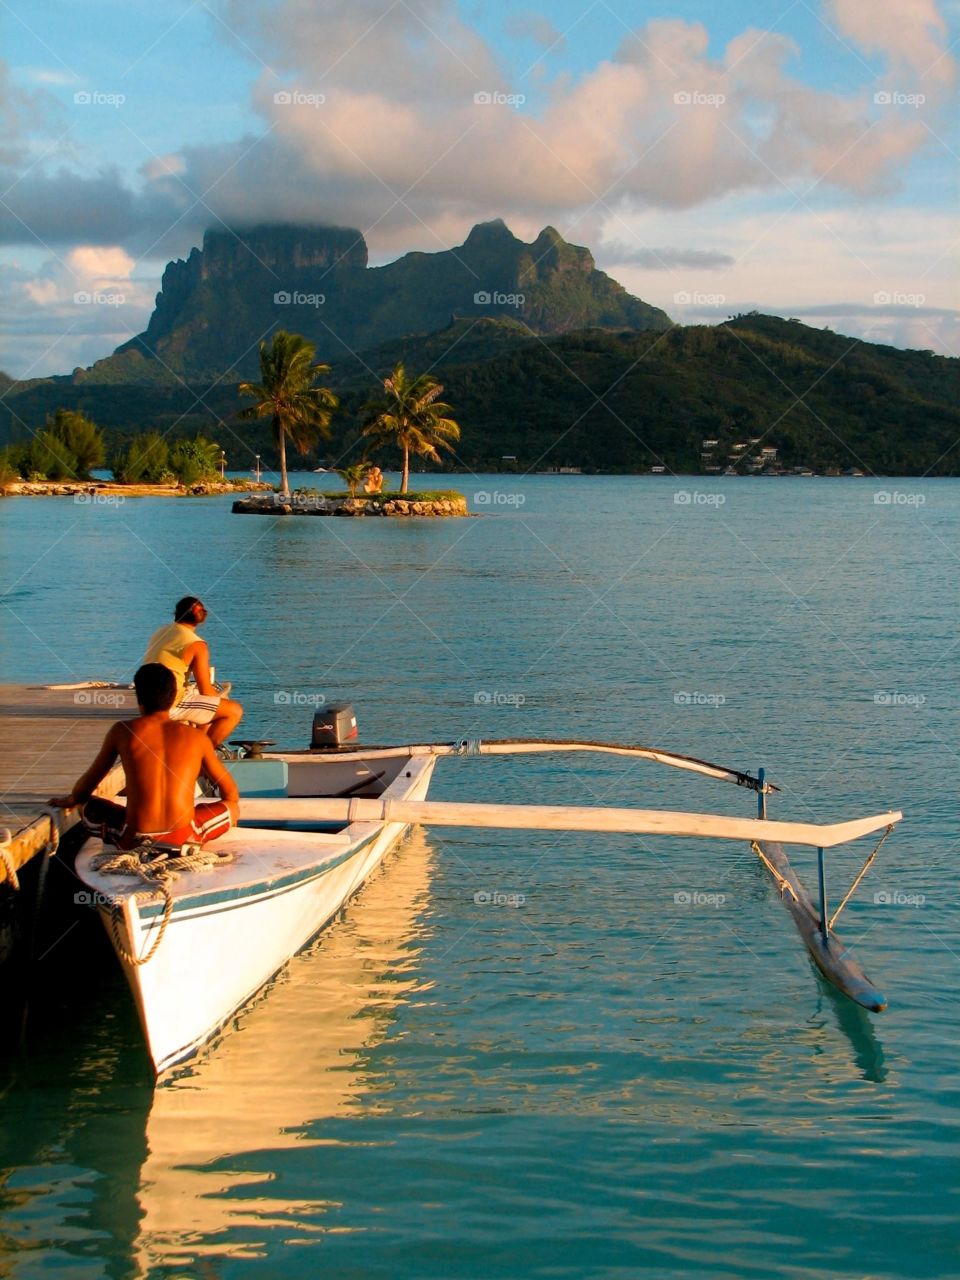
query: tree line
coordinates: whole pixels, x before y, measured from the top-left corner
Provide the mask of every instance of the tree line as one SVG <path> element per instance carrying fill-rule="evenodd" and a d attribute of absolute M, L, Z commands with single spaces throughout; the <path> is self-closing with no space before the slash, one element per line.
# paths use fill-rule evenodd
<path fill-rule="evenodd" d="M 315 362 L 316 346 L 303 336 L 279 330 L 270 343 L 260 342 L 260 383 L 241 382 L 238 392 L 256 402 L 239 412 L 242 419 L 270 419 L 280 462 L 280 493 L 289 494 L 286 454 L 287 439 L 301 453 L 305 453 L 321 439 L 329 439 L 332 416 L 340 402 L 330 388 L 316 383 L 330 374 L 330 365 Z M 374 451 L 385 447 L 399 450 L 402 456 L 401 494 L 409 490 L 410 457 L 413 453 L 439 463 L 441 449 L 451 450 L 460 436 L 460 427 L 451 416 L 451 406 L 441 401 L 442 385 L 429 374 L 410 377 L 401 361 L 383 381 L 383 393 L 367 401 L 361 411 L 361 436 Z M 373 461 L 367 456 L 340 471 L 352 493 Z"/>
<path fill-rule="evenodd" d="M 153 429 L 110 451 L 103 431 L 80 411 L 59 408 L 49 418 L 29 443 L 9 446 L 0 455 L 0 485 L 18 480 L 89 481 L 93 469 L 107 465 L 117 482 L 129 484 L 180 484 L 186 487 L 219 477 L 224 457 L 220 445 L 199 434 L 192 439 L 170 440 Z M 287 441 L 302 455 L 331 435 L 331 420 L 341 404 L 332 390 L 319 381 L 330 374 L 330 365 L 316 362 L 316 346 L 301 335 L 279 330 L 269 342 L 260 342 L 260 382 L 241 382 L 238 394 L 255 402 L 237 411 L 239 420 L 269 419 L 280 461 L 280 494 L 288 496 Z M 440 399 L 444 387 L 430 374 L 411 376 L 400 362 L 382 382 L 382 392 L 362 405 L 358 437 L 350 447 L 362 444 L 362 457 L 337 469 L 352 496 L 374 463 L 371 454 L 385 449 L 398 450 L 402 458 L 401 494 L 408 492 L 411 453 L 439 463 L 441 449 L 452 450 L 461 433 L 450 406 Z"/>

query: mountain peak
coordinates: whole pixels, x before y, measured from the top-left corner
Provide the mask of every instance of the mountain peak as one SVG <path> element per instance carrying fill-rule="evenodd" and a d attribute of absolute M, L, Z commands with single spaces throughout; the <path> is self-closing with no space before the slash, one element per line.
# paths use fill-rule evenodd
<path fill-rule="evenodd" d="M 671 322 L 663 312 L 642 302 L 597 269 L 588 249 L 568 244 L 552 226 L 545 227 L 531 245 L 517 238 L 500 218 L 475 224 L 462 246 L 437 253 L 414 252 L 378 267 L 368 267 L 365 237 L 354 228 L 281 224 L 210 229 L 185 261 L 169 263 L 147 331 L 117 348 L 123 370 L 99 361 L 95 377 L 150 381 L 144 362 L 183 377 L 220 376 L 227 366 L 244 378 L 257 373 L 257 338 L 278 327 L 302 333 L 314 343 L 322 361 L 415 333 L 426 334 L 446 327 L 451 316 L 506 317 L 539 334 L 593 327 L 621 330 L 667 329 Z"/>
<path fill-rule="evenodd" d="M 501 218 L 491 220 L 475 224 L 464 242 L 464 246 L 489 245 L 508 245 L 521 243 L 512 233 Z"/>

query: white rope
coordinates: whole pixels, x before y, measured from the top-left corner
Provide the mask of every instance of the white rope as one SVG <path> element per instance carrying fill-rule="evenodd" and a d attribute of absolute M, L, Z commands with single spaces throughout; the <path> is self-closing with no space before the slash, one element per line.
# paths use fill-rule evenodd
<path fill-rule="evenodd" d="M 16 866 L 8 847 L 12 841 L 12 831 L 8 828 L 4 828 L 0 843 L 0 861 L 5 871 L 5 877 L 10 883 L 13 890 L 19 890 L 20 886 Z"/>
<path fill-rule="evenodd" d="M 114 944 L 122 959 L 137 967 L 144 965 L 157 953 L 173 911 L 174 903 L 169 886 L 182 872 L 206 872 L 233 860 L 233 855 L 191 843 L 181 845 L 178 852 L 171 856 L 173 847 L 160 844 L 148 838 L 128 851 L 107 850 L 91 859 L 91 869 L 104 874 L 138 877 L 149 889 L 128 895 L 128 901 L 160 893 L 164 899 L 164 909 L 157 935 L 146 954 L 137 957 L 124 946 L 119 933 L 119 924 L 123 914 L 121 905 L 115 901 L 111 908 L 110 923 Z"/>

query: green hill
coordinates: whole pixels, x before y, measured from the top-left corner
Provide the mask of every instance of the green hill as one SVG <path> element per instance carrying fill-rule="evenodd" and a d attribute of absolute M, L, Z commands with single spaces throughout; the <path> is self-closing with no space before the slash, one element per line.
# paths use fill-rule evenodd
<path fill-rule="evenodd" d="M 413 371 L 430 368 L 440 377 L 464 431 L 454 466 L 477 469 L 500 466 L 504 455 L 516 455 L 520 469 L 570 465 L 588 470 L 643 471 L 658 463 L 685 473 L 728 462 L 734 445 L 756 439 L 778 450 L 781 464 L 864 469 L 883 474 L 960 475 L 960 360 L 881 346 L 769 316 L 747 314 L 719 326 L 679 327 L 660 332 L 586 330 L 544 337 L 509 319 L 459 319 L 438 332 L 390 341 L 333 363 L 330 381 L 342 399 L 331 443 L 320 451 L 323 462 L 354 446 L 359 409 L 376 387 L 375 379 L 402 358 Z M 232 466 L 248 466 L 256 452 L 271 459 L 268 428 L 233 419 L 240 403 L 234 383 L 150 387 L 91 383 L 82 379 L 49 379 L 14 385 L 1 403 L 7 415 L 0 423 L 5 438 L 23 438 L 55 407 L 79 408 L 120 437 L 152 427 L 179 435 L 201 431 L 224 444 Z M 706 463 L 702 457 L 704 438 L 719 441 Z"/>

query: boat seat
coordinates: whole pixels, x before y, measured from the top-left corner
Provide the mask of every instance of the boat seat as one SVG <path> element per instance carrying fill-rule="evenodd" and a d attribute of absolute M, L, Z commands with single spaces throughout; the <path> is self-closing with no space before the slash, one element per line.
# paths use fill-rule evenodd
<path fill-rule="evenodd" d="M 286 761 L 270 759 L 243 759 L 225 762 L 226 767 L 233 777 L 242 797 L 275 798 L 285 798 L 288 793 L 288 765 Z"/>

